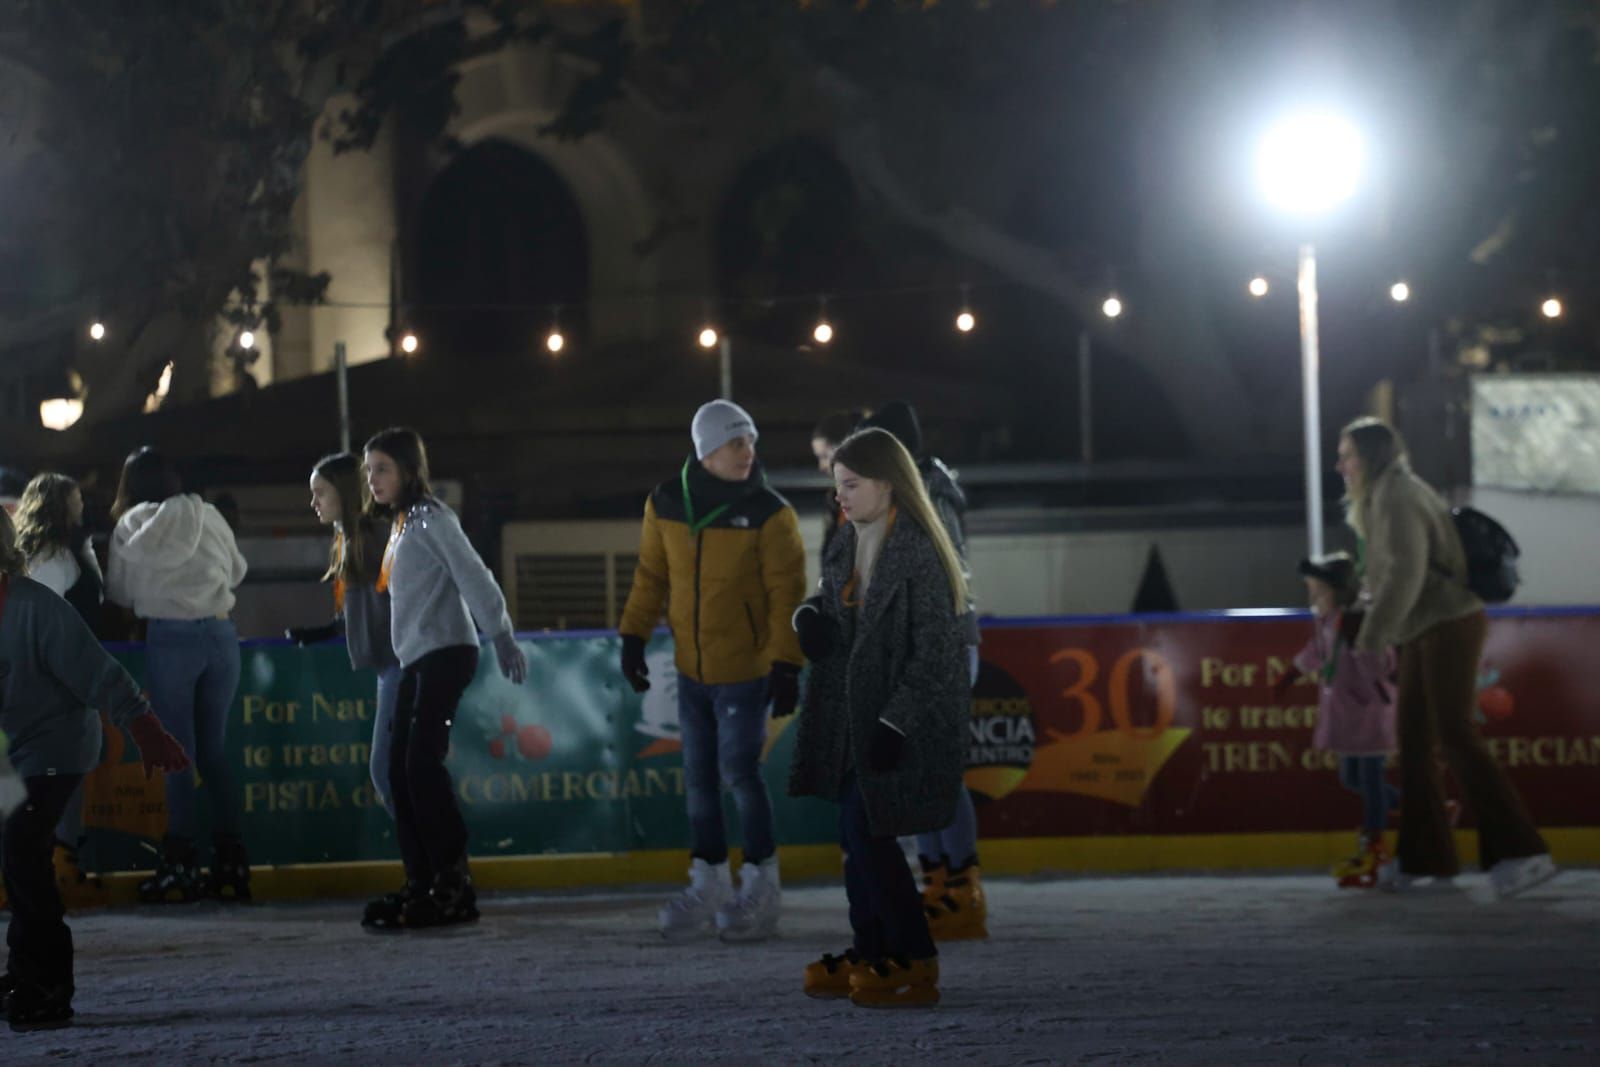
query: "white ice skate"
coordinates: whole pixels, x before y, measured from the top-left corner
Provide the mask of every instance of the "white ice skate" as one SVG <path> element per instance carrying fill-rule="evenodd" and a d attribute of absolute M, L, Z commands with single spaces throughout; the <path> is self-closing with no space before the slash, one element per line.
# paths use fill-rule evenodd
<path fill-rule="evenodd" d="M 738 894 L 716 913 L 716 924 L 721 939 L 728 942 L 744 942 L 765 940 L 775 934 L 781 908 L 781 885 L 778 862 L 775 856 L 757 864 L 744 863 L 740 872 L 740 886 Z"/>
<path fill-rule="evenodd" d="M 735 896 L 728 862 L 712 865 L 696 857 L 689 870 L 690 886 L 660 908 L 658 916 L 661 933 L 669 941 L 682 941 L 715 933 L 718 912 Z"/>
<path fill-rule="evenodd" d="M 1377 867 L 1376 887 L 1384 892 L 1409 894 L 1432 893 L 1447 893 L 1460 890 L 1453 876 L 1424 876 L 1412 875 L 1401 871 L 1398 860 L 1391 859 Z"/>
<path fill-rule="evenodd" d="M 1548 852 L 1525 857 L 1503 860 L 1495 864 L 1490 871 L 1490 881 L 1496 897 L 1503 900 L 1516 896 L 1549 880 L 1559 873 Z"/>

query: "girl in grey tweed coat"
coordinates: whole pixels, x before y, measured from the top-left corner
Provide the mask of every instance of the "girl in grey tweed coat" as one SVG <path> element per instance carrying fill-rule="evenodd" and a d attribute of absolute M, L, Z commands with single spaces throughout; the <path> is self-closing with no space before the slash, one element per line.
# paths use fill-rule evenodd
<path fill-rule="evenodd" d="M 841 804 L 840 825 L 854 944 L 840 956 L 827 955 L 807 968 L 804 989 L 813 996 L 849 996 L 856 1004 L 873 1007 L 924 1005 L 937 1002 L 937 958 L 916 885 L 896 837 L 941 829 L 953 819 L 964 767 L 964 741 L 970 709 L 965 626 L 967 591 L 960 560 L 937 517 L 911 456 L 889 432 L 870 428 L 848 438 L 833 456 L 838 496 L 850 524 L 829 545 L 823 560 L 821 590 L 795 613 L 795 627 L 812 667 L 799 724 L 789 787 L 790 795 L 818 797 Z"/>

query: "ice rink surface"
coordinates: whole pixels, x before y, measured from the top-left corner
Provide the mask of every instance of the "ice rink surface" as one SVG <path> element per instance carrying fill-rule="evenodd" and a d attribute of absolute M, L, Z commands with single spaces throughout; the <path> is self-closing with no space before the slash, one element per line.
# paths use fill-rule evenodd
<path fill-rule="evenodd" d="M 661 892 L 486 895 L 481 924 L 456 931 L 379 936 L 359 929 L 359 902 L 189 906 L 90 913 L 72 918 L 79 951 L 75 1027 L 21 1036 L 0 1029 L 0 1063 L 701 1064 L 994 1064 L 1600 1064 L 1600 871 L 1570 871 L 1515 902 L 1492 902 L 1482 875 L 1464 877 L 1462 891 L 1413 897 L 1335 890 L 1325 877 L 1165 877 L 990 880 L 991 938 L 942 949 L 943 1003 L 931 1010 L 884 1012 L 801 995 L 801 968 L 822 952 L 842 950 L 848 939 L 843 889 L 817 884 L 787 889 L 781 939 L 758 945 L 666 945 L 652 929 Z"/>

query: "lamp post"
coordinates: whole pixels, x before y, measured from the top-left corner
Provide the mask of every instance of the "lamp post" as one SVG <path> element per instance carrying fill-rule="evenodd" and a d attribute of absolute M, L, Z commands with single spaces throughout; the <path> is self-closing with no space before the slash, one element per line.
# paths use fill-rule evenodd
<path fill-rule="evenodd" d="M 1288 214 L 1304 218 L 1325 214 L 1354 195 L 1362 172 L 1363 148 L 1360 135 L 1347 119 L 1323 111 L 1290 116 L 1271 128 L 1262 140 L 1256 157 L 1257 174 L 1263 195 L 1275 207 Z M 1305 458 L 1306 519 L 1310 554 L 1321 555 L 1324 547 L 1322 478 L 1317 264 L 1314 244 L 1306 240 L 1299 247 L 1298 281 Z"/>

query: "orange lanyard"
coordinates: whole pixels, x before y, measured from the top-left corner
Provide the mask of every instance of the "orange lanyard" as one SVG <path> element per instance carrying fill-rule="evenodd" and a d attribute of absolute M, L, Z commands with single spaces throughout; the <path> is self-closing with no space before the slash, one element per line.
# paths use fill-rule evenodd
<path fill-rule="evenodd" d="M 334 546 L 335 552 L 335 565 L 333 587 L 333 593 L 336 615 L 342 614 L 346 595 L 346 586 L 343 574 L 344 557 L 346 548 L 343 529 L 336 531 Z"/>
<path fill-rule="evenodd" d="M 376 587 L 378 593 L 388 592 L 390 575 L 397 544 L 405 525 L 406 514 L 402 511 L 395 518 L 384 554 Z"/>

